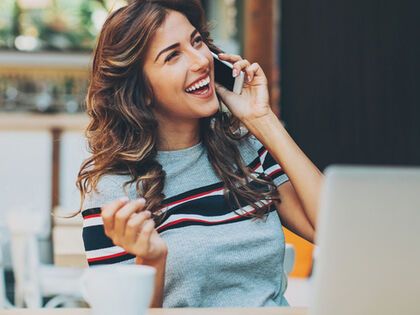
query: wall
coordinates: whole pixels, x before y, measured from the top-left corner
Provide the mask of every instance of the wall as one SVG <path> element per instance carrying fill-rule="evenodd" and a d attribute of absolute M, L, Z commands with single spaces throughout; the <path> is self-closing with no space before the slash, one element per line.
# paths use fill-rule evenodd
<path fill-rule="evenodd" d="M 42 256 L 44 262 L 51 262 L 51 247 L 49 226 L 51 221 L 51 179 L 52 147 L 50 131 L 0 131 L 0 213 L 0 233 L 2 241 L 6 244 L 4 248 L 6 266 L 10 266 L 10 257 L 8 253 L 8 242 L 9 236 L 5 227 L 6 219 L 8 211 L 34 211 L 44 218 L 46 233 L 40 237 Z M 61 207 L 69 212 L 79 209 L 79 195 L 75 185 L 75 181 L 80 164 L 87 155 L 85 142 L 82 132 L 76 131 L 68 131 L 63 133 L 61 142 L 60 193 Z"/>
<path fill-rule="evenodd" d="M 420 126 L 418 122 L 420 115 L 420 95 L 418 91 L 420 84 L 420 46 L 418 40 L 420 2 L 416 1 L 338 1 L 330 0 L 308 1 L 282 0 L 281 48 L 281 115 L 290 133 L 308 156 L 322 169 L 333 163 L 420 165 Z"/>

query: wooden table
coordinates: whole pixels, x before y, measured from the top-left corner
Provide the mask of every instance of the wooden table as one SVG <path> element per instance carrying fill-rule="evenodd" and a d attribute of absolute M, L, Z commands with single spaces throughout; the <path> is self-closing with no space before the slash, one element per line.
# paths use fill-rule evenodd
<path fill-rule="evenodd" d="M 150 309 L 147 315 L 307 315 L 307 308 L 292 308 L 286 307 L 284 308 L 191 308 L 157 309 Z M 0 314 L 5 315 L 90 315 L 91 313 L 90 309 L 81 309 L 83 308 L 75 309 L 68 308 L 70 309 L 45 309 L 37 310 L 19 309 L 3 311 L 0 311 Z"/>

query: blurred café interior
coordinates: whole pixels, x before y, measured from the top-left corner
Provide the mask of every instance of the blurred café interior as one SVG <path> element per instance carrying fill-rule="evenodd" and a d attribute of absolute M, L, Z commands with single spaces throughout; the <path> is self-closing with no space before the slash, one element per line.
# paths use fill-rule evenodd
<path fill-rule="evenodd" d="M 240 54 L 250 60 L 259 62 L 267 75 L 270 86 L 271 106 L 294 139 L 321 170 L 331 164 L 420 165 L 420 97 L 418 92 L 420 67 L 420 46 L 412 43 L 418 40 L 418 12 L 407 6 L 386 1 L 379 5 L 372 1 L 342 4 L 331 0 L 309 1 L 283 0 L 202 0 L 215 43 L 227 52 Z M 89 155 L 83 133 L 88 120 L 84 112 L 84 100 L 87 88 L 91 53 L 101 26 L 108 14 L 126 3 L 122 0 L 0 0 L 0 309 L 31 304 L 47 306 L 78 305 L 73 301 L 61 300 L 59 294 L 76 290 L 70 280 L 78 275 L 77 269 L 86 267 L 81 232 L 82 217 L 64 218 L 78 209 L 80 200 L 75 181 L 81 162 Z M 307 306 L 311 292 L 311 272 L 316 259 L 316 251 L 312 245 L 286 230 L 289 285 L 286 296 L 292 306 Z M 36 282 L 50 280 L 51 292 L 40 292 L 29 300 L 25 298 L 22 282 L 31 280 L 36 288 Z M 34 251 L 30 255 L 35 261 L 21 262 L 23 241 L 30 242 Z M 30 231 L 31 239 L 22 240 L 22 231 Z M 27 280 L 21 270 L 29 270 L 34 274 Z"/>

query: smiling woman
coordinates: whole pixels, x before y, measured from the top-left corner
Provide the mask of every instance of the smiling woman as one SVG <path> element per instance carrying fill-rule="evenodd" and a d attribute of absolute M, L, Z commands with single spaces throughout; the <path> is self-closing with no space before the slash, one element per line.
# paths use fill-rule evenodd
<path fill-rule="evenodd" d="M 185 0 L 138 0 L 112 13 L 103 26 L 94 55 L 92 72 L 87 99 L 87 109 L 90 119 L 87 134 L 92 155 L 84 162 L 79 173 L 78 184 L 82 195 L 83 237 L 89 265 L 120 263 L 134 263 L 154 266 L 158 269 L 152 306 L 158 307 L 267 306 L 288 305 L 283 295 L 286 287 L 283 266 L 285 244 L 281 227 L 282 222 L 307 240 L 313 240 L 316 213 L 315 208 L 321 176 L 319 172 L 289 137 L 270 109 L 266 78 L 261 68 L 236 55 L 220 54 L 218 58 L 233 63 L 233 75 L 243 70 L 248 78 L 241 95 L 231 93 L 215 83 L 212 52 L 220 52 L 210 38 L 199 1 Z M 220 110 L 220 99 L 230 108 L 230 113 Z M 289 181 L 289 171 L 293 185 Z"/>
<path fill-rule="evenodd" d="M 202 35 L 188 20 L 182 13 L 174 11 L 168 14 L 163 24 L 156 32 L 145 57 L 144 72 L 154 90 L 160 93 L 155 93 L 156 99 L 155 113 L 160 121 L 165 121 L 162 125 L 167 131 L 167 136 L 171 136 L 175 139 L 184 132 L 174 132 L 174 127 L 180 130 L 191 127 L 196 128 L 198 122 L 197 118 L 209 117 L 217 113 L 219 107 L 218 100 L 214 91 L 212 82 L 214 81 L 213 60 L 209 47 L 204 43 Z M 173 145 L 173 141 L 164 138 L 168 142 Z M 163 146 L 168 148 L 168 143 Z"/>

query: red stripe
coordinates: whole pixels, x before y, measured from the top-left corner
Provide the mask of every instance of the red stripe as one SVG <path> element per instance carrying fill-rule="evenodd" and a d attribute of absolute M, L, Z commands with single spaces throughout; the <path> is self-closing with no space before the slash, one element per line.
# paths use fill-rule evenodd
<path fill-rule="evenodd" d="M 259 168 L 262 164 L 262 160 L 261 159 L 265 152 L 267 152 L 267 149 L 265 149 L 259 156 L 260 162 L 254 167 L 253 171 L 254 171 Z"/>
<path fill-rule="evenodd" d="M 87 258 L 88 262 L 92 262 L 102 260 L 108 259 L 121 256 L 127 254 L 128 254 L 125 250 L 124 252 L 113 254 L 105 256 L 102 256 L 88 259 Z"/>
<path fill-rule="evenodd" d="M 218 188 L 208 191 L 196 194 L 196 195 L 189 196 L 182 199 L 171 202 L 172 203 L 164 204 L 163 208 L 181 204 L 190 200 L 205 196 L 214 192 L 223 190 L 225 188 L 221 187 L 223 188 Z M 259 168 L 262 164 L 261 157 L 266 151 L 267 153 L 267 149 L 266 149 L 259 155 L 260 161 L 254 168 L 253 171 L 254 171 Z"/>
<path fill-rule="evenodd" d="M 102 215 L 100 214 L 91 214 L 93 215 L 88 215 L 83 218 L 84 219 L 89 219 L 99 217 Z"/>
<path fill-rule="evenodd" d="M 163 229 L 174 225 L 180 223 L 188 221 L 189 222 L 197 222 L 213 224 L 228 222 L 239 218 L 243 216 L 241 215 L 237 215 L 237 216 L 230 218 L 222 220 L 216 221 L 209 221 L 201 219 L 183 218 L 169 223 L 158 228 L 157 229 L 158 232 Z M 246 213 L 251 214 L 255 212 L 255 209 Z M 267 204 L 268 205 L 272 203 L 272 201 Z"/>
<path fill-rule="evenodd" d="M 206 192 L 198 193 L 198 194 L 183 198 L 183 199 L 175 201 L 171 203 L 163 205 L 165 206 L 163 207 L 169 207 L 178 204 L 180 204 L 187 201 L 213 193 L 213 192 L 222 190 L 225 188 L 221 187 L 223 188 L 217 188 Z M 254 171 L 261 166 L 261 161 L 254 167 L 253 171 Z M 262 155 L 266 152 L 267 152 L 267 149 L 265 149 L 261 154 L 259 157 L 261 158 Z"/>
<path fill-rule="evenodd" d="M 261 165 L 261 162 L 259 162 L 254 168 L 252 171 L 255 172 L 257 168 L 258 169 Z"/>
<path fill-rule="evenodd" d="M 273 171 L 269 174 L 268 175 L 268 176 L 272 176 L 282 171 L 282 169 L 280 166 L 279 169 Z"/>
<path fill-rule="evenodd" d="M 208 221 L 200 219 L 192 219 L 188 218 L 180 219 L 176 220 L 158 228 L 157 230 L 158 232 L 163 229 L 174 225 L 180 223 L 188 221 L 189 222 L 199 222 L 213 224 L 221 223 L 233 220 L 238 218 L 242 216 L 240 216 L 239 215 L 232 218 L 227 219 L 218 221 Z M 252 211 L 248 213 L 252 213 L 254 211 Z"/>
<path fill-rule="evenodd" d="M 205 192 L 200 193 L 198 194 L 183 198 L 183 199 L 175 201 L 171 203 L 167 204 L 165 204 L 165 207 L 171 206 L 173 205 L 182 203 L 192 199 L 197 198 L 203 196 L 207 194 L 210 194 L 216 191 L 219 191 L 224 189 L 223 187 L 221 188 L 217 188 L 213 190 Z"/>

